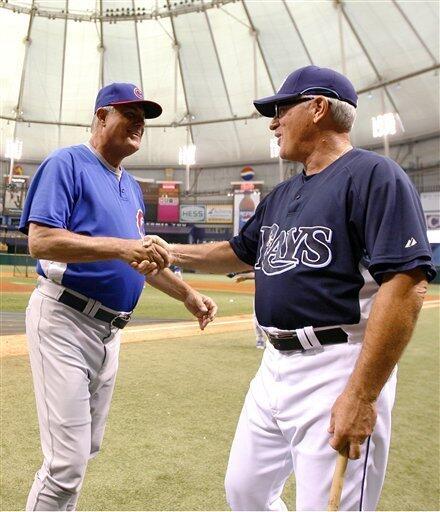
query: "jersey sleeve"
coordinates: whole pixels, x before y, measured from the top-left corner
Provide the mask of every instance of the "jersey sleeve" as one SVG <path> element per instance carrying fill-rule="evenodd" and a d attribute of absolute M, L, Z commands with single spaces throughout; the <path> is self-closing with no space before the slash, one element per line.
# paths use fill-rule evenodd
<path fill-rule="evenodd" d="M 27 235 L 30 222 L 37 222 L 52 227 L 65 229 L 69 229 L 69 221 L 74 207 L 75 199 L 75 185 L 72 160 L 68 153 L 62 153 L 58 152 L 50 156 L 42 163 L 34 177 L 28 191 L 19 227 L 20 230 Z"/>
<path fill-rule="evenodd" d="M 254 214 L 246 223 L 242 228 L 239 233 L 229 241 L 232 248 L 235 253 L 240 260 L 250 265 L 254 266 L 257 259 L 257 253 L 260 234 L 260 230 L 266 206 L 268 195 L 258 205 Z"/>
<path fill-rule="evenodd" d="M 371 173 L 365 172 L 355 187 L 359 204 L 351 204 L 352 213 L 358 233 L 362 243 L 369 271 L 375 280 L 380 284 L 385 273 L 406 271 L 421 267 L 427 276 L 428 280 L 432 280 L 436 274 L 432 261 L 432 255 L 427 235 L 423 211 L 418 194 L 408 176 L 396 163 L 389 159 L 383 158 L 374 165 Z"/>

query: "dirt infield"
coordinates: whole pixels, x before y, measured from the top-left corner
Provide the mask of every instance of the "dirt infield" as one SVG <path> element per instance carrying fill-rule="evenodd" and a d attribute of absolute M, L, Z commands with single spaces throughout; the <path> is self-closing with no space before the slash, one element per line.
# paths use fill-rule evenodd
<path fill-rule="evenodd" d="M 242 283 L 228 282 L 209 281 L 185 279 L 188 284 L 198 290 L 205 291 L 217 291 L 250 294 L 254 293 L 255 289 L 253 282 L 246 282 Z M 35 283 L 36 277 L 28 278 L 16 276 L 15 277 L 10 273 L 6 274 L 2 274 L 0 282 L 0 293 L 32 292 L 35 287 Z M 30 282 L 25 282 L 25 280 Z"/>
<path fill-rule="evenodd" d="M 252 315 L 243 314 L 227 317 L 221 317 L 217 319 L 207 327 L 205 331 L 200 331 L 197 322 L 193 321 L 186 322 L 166 323 L 157 323 L 153 324 L 128 327 L 122 331 L 122 344 L 128 343 L 188 337 L 203 336 L 207 334 L 221 334 L 221 333 L 242 331 L 252 329 Z M 19 356 L 27 354 L 27 346 L 25 334 L 10 335 L 0 336 L 0 358 L 12 356 Z"/>
<path fill-rule="evenodd" d="M 2 280 L 0 284 L 0 293 L 11 293 L 24 292 L 28 293 L 33 291 L 35 287 L 35 285 L 25 284 L 19 284 Z"/>
<path fill-rule="evenodd" d="M 122 335 L 122 343 L 130 343 L 169 339 L 185 337 L 203 336 L 206 334 L 217 334 L 241 331 L 252 329 L 252 315 L 248 314 L 243 314 L 226 317 L 219 317 L 207 327 L 206 331 L 200 331 L 196 322 L 192 321 L 185 322 L 165 323 L 154 323 L 146 325 L 134 325 L 123 330 Z M 25 334 L 10 335 L 0 336 L 0 359 L 5 357 L 25 355 L 27 351 L 26 337 Z M 440 300 L 437 298 L 434 300 L 430 300 L 422 307 L 425 309 L 438 308 L 440 304 Z"/>

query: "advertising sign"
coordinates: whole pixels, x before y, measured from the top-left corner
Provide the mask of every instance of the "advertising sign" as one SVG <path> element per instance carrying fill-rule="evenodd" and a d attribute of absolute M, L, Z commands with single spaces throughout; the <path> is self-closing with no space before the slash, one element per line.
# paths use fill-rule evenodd
<path fill-rule="evenodd" d="M 232 205 L 207 205 L 206 210 L 206 222 L 214 224 L 223 224 L 232 223 L 233 217 L 233 209 Z"/>
<path fill-rule="evenodd" d="M 251 218 L 255 211 L 256 207 L 260 201 L 260 192 L 256 190 L 247 190 L 241 191 L 235 191 L 234 196 L 234 236 L 237 235 L 246 222 Z"/>
<path fill-rule="evenodd" d="M 19 215 L 22 211 L 27 189 L 28 176 L 24 176 L 14 175 L 10 184 L 8 177 L 4 178 L 5 183 L 4 187 L 3 206 L 3 215 Z"/>
<path fill-rule="evenodd" d="M 179 222 L 179 185 L 172 182 L 161 182 L 158 191 L 158 196 L 157 219 L 160 222 Z"/>
<path fill-rule="evenodd" d="M 180 205 L 180 222 L 189 223 L 204 223 L 206 216 L 206 207 L 203 205 Z"/>
<path fill-rule="evenodd" d="M 440 192 L 425 192 L 420 194 L 422 206 L 425 214 L 426 225 L 428 230 L 440 229 Z"/>

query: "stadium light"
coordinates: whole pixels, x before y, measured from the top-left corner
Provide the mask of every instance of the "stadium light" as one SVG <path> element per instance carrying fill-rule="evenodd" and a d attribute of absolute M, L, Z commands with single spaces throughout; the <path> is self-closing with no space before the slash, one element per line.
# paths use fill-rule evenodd
<path fill-rule="evenodd" d="M 18 160 L 22 157 L 23 142 L 19 140 L 9 139 L 7 139 L 6 142 L 5 157 L 11 159 Z"/>
<path fill-rule="evenodd" d="M 387 113 L 373 117 L 372 118 L 372 133 L 374 138 L 378 138 L 383 137 L 390 135 L 395 135 L 399 131 L 404 131 L 402 123 L 398 114 L 392 113 Z"/>
<path fill-rule="evenodd" d="M 14 165 L 14 161 L 20 159 L 22 155 L 23 145 L 23 141 L 16 139 L 6 139 L 5 157 L 10 159 L 9 181 L 9 185 L 12 181 L 13 171 Z"/>
<path fill-rule="evenodd" d="M 190 185 L 190 166 L 195 164 L 196 160 L 195 158 L 196 152 L 196 146 L 193 144 L 188 144 L 179 148 L 179 165 L 186 165 L 185 180 L 185 191 L 189 193 Z"/>
<path fill-rule="evenodd" d="M 192 144 L 188 145 L 186 145 L 179 148 L 179 165 L 194 165 L 196 161 L 195 159 L 196 151 L 196 146 Z"/>

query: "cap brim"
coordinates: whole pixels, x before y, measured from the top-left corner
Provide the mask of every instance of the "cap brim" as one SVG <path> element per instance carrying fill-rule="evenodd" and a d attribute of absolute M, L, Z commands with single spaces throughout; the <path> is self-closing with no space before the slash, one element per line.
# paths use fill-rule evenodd
<path fill-rule="evenodd" d="M 159 117 L 162 113 L 162 107 L 158 104 L 154 102 L 146 100 L 134 100 L 130 101 L 115 102 L 111 103 L 112 106 L 117 105 L 135 104 L 140 106 L 144 109 L 146 119 L 153 119 Z"/>
<path fill-rule="evenodd" d="M 279 103 L 297 98 L 300 94 L 277 94 L 272 96 L 253 101 L 255 107 L 260 114 L 266 117 L 272 118 L 275 117 L 275 105 Z"/>

